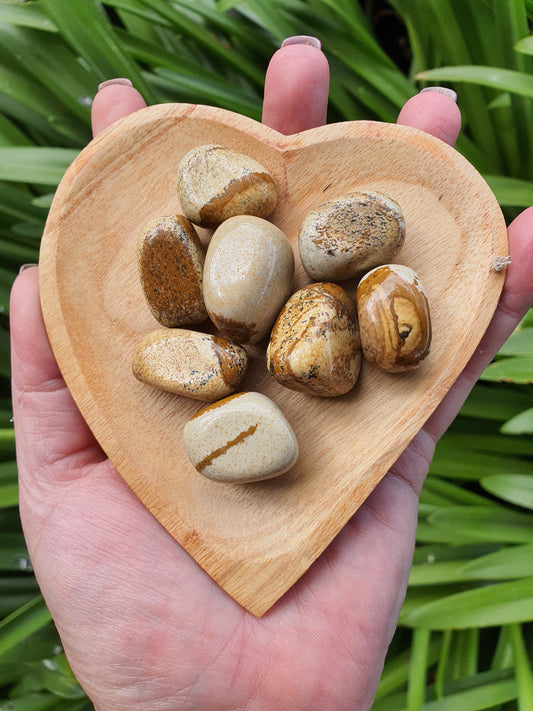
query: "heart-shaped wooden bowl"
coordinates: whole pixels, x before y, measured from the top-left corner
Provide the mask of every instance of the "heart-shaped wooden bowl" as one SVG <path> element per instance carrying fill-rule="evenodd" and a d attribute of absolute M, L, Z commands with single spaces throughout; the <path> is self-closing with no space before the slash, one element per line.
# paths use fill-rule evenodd
<path fill-rule="evenodd" d="M 114 124 L 88 146 L 68 170 L 55 196 L 42 242 L 40 277 L 42 306 L 50 341 L 70 391 L 101 445 L 128 484 L 161 524 L 229 594 L 255 615 L 262 615 L 310 566 L 367 497 L 440 402 L 472 354 L 488 324 L 499 297 L 504 275 L 493 270 L 494 257 L 507 255 L 506 226 L 498 204 L 483 179 L 463 157 L 441 141 L 414 129 L 375 122 L 350 122 L 326 126 L 287 137 L 245 117 L 216 108 L 169 103 L 142 110 Z M 180 211 L 176 189 L 177 167 L 183 155 L 193 147 L 209 143 L 227 146 L 255 158 L 271 172 L 279 189 L 279 204 L 270 219 L 288 236 L 296 252 L 295 289 L 310 282 L 297 257 L 297 230 L 305 213 L 320 202 L 359 189 L 387 192 L 401 204 L 406 218 L 406 242 L 396 261 L 417 270 L 428 294 L 434 331 L 431 355 L 417 371 L 399 375 L 383 374 L 363 364 L 359 382 L 350 394 L 336 398 L 316 398 L 284 389 L 265 371 L 265 343 L 249 348 L 253 362 L 240 389 L 264 392 L 279 405 L 294 428 L 302 453 L 293 471 L 277 479 L 245 485 L 221 484 L 205 479 L 189 464 L 182 442 L 182 426 L 203 404 L 149 388 L 135 379 L 131 370 L 132 353 L 142 336 L 159 327 L 146 305 L 137 273 L 136 248 L 139 231 L 154 217 Z M 356 284 L 344 283 L 353 295 Z"/>

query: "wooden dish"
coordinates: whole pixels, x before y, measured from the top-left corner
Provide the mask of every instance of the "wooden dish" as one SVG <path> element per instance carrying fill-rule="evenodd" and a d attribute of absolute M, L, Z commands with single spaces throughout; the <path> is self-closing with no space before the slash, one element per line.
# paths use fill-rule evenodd
<path fill-rule="evenodd" d="M 302 575 L 348 521 L 438 405 L 477 347 L 497 304 L 504 276 L 493 269 L 494 257 L 507 255 L 506 227 L 499 206 L 484 180 L 462 156 L 440 141 L 415 129 L 374 122 L 352 122 L 330 125 L 287 137 L 250 119 L 221 109 L 181 104 L 167 104 L 144 109 L 114 124 L 85 148 L 64 176 L 53 203 L 42 242 L 40 278 L 42 306 L 49 338 L 66 381 L 82 413 L 103 448 L 130 487 L 167 530 L 229 595 L 259 617 Z M 249 349 L 253 361 L 241 389 L 266 393 L 281 407 L 299 439 L 301 454 L 295 469 L 279 479 L 245 485 L 220 484 L 201 477 L 188 461 L 182 443 L 182 427 L 203 404 L 156 390 L 137 381 L 131 373 L 132 354 L 140 338 L 159 327 L 145 303 L 137 272 L 136 245 L 140 229 L 155 216 L 178 212 L 176 174 L 179 161 L 192 147 L 210 143 L 225 145 L 255 158 L 271 172 L 279 188 L 279 204 L 270 219 L 282 229 L 297 250 L 297 232 L 304 213 L 322 201 L 359 189 L 387 192 L 401 204 L 406 218 L 406 241 L 396 261 L 414 268 L 427 290 L 433 318 L 432 354 L 417 371 L 400 375 L 383 374 L 364 364 L 355 390 L 339 398 L 315 398 L 282 388 L 266 372 L 263 343 Z M 296 255 L 295 289 L 310 282 Z M 356 284 L 344 283 L 352 294 Z M 204 242 L 210 234 L 200 230 Z"/>

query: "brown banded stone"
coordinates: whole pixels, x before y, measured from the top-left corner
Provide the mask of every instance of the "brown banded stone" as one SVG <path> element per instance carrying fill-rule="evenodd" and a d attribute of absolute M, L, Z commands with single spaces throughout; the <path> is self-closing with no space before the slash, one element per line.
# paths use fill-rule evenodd
<path fill-rule="evenodd" d="M 178 169 L 178 196 L 183 213 L 193 222 L 203 227 L 214 229 L 230 217 L 238 215 L 253 215 L 266 218 L 275 208 L 277 201 L 277 191 L 273 178 L 261 164 L 247 156 L 225 147 L 214 145 L 204 145 L 193 149 L 183 157 Z"/>
<path fill-rule="evenodd" d="M 413 369 L 422 363 L 430 352 L 432 334 L 430 312 L 427 297 L 419 278 L 413 270 L 403 265 L 389 264 L 378 267 L 371 271 L 360 281 L 357 291 L 357 305 L 363 354 L 366 360 L 375 367 L 388 372 L 400 372 Z"/>
<path fill-rule="evenodd" d="M 353 388 L 358 378 L 361 362 L 360 342 L 355 307 L 348 294 L 338 285 L 331 283 L 314 283 L 294 293 L 282 309 L 273 328 L 267 351 L 267 367 L 272 376 L 283 385 L 291 389 L 318 396 L 335 396 L 344 394 Z"/>
<path fill-rule="evenodd" d="M 167 327 L 177 327 L 202 323 L 208 316 L 203 300 L 202 283 L 204 252 L 198 236 L 191 222 L 183 215 L 166 215 L 153 220 L 143 230 L 138 240 L 137 259 L 141 284 L 150 310 L 158 322 Z"/>
<path fill-rule="evenodd" d="M 138 380 L 158 388 L 194 399 L 213 402 L 232 394 L 244 377 L 248 362 L 246 350 L 241 346 L 226 339 L 199 332 L 182 329 L 161 329 L 151 333 L 143 339 L 136 349 L 133 360 L 133 373 Z"/>

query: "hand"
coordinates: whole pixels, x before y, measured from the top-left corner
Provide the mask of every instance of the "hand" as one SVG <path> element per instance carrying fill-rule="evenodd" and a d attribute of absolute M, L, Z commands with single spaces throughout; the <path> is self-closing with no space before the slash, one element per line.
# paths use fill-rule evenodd
<path fill-rule="evenodd" d="M 14 412 L 20 480 L 20 506 L 25 535 L 38 582 L 55 621 L 74 672 L 98 711 L 159 710 L 248 711 L 295 710 L 362 711 L 370 708 L 405 593 L 415 538 L 418 497 L 436 442 L 457 413 L 470 388 L 533 301 L 533 209 L 518 217 L 508 230 L 512 257 L 499 306 L 480 346 L 449 394 L 358 512 L 299 582 L 260 620 L 253 617 L 226 595 L 164 530 L 137 499 L 102 452 L 74 404 L 51 353 L 40 313 L 36 268 L 25 270 L 14 283 L 11 306 Z M 325 122 L 329 78 L 326 58 L 316 47 L 291 44 L 275 53 L 266 76 L 263 122 L 288 134 Z M 402 110 L 398 121 L 418 127 L 452 144 L 459 130 L 460 114 L 452 98 L 437 92 L 426 92 L 413 97 Z M 144 105 L 138 93 L 128 85 L 108 85 L 99 91 L 92 110 L 95 134 L 114 120 Z"/>

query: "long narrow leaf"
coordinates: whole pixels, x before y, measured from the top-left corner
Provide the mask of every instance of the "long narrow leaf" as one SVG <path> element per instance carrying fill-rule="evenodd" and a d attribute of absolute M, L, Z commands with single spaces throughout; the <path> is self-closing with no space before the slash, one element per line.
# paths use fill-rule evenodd
<path fill-rule="evenodd" d="M 499 498 L 510 502 L 527 509 L 533 510 L 533 465 L 531 475 L 494 475 L 481 478 L 480 483 L 483 488 Z"/>
<path fill-rule="evenodd" d="M 60 181 L 66 169 L 78 154 L 77 150 L 48 147 L 2 147 L 0 151 L 0 180 L 40 184 L 56 186 Z"/>
<path fill-rule="evenodd" d="M 517 622 L 529 622 L 533 614 L 533 578 L 529 577 L 522 580 L 500 583 L 461 592 L 435 600 L 410 611 L 403 611 L 400 617 L 401 623 L 409 626 L 433 629 L 462 629 L 475 626 L 488 627 Z"/>
<path fill-rule="evenodd" d="M 79 53 L 92 68 L 100 81 L 118 76 L 130 78 L 149 104 L 158 101 L 145 82 L 139 69 L 127 56 L 123 51 L 115 33 L 110 25 L 105 19 L 100 4 L 92 0 L 71 0 L 67 3 L 59 3 L 54 0 L 39 0 L 42 7 L 70 44 L 74 51 Z"/>
<path fill-rule="evenodd" d="M 0 654 L 3 654 L 30 636 L 50 623 L 51 617 L 49 612 L 41 596 L 39 596 L 11 615 L 0 622 Z"/>
<path fill-rule="evenodd" d="M 448 66 L 424 71 L 418 74 L 416 78 L 420 81 L 437 81 L 466 83 L 480 85 L 503 91 L 515 93 L 528 98 L 533 98 L 533 77 L 514 70 L 486 66 L 465 65 L 461 66 Z"/>

